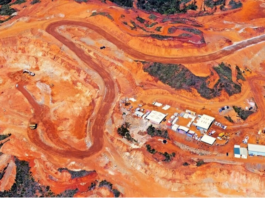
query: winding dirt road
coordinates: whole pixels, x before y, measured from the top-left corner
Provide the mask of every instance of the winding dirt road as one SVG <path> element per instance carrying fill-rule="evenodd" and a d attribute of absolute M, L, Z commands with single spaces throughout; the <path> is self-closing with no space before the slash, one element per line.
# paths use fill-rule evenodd
<path fill-rule="evenodd" d="M 161 57 L 145 54 L 134 49 L 129 47 L 126 43 L 124 43 L 117 38 L 111 34 L 102 29 L 101 28 L 89 23 L 76 21 L 63 20 L 49 24 L 46 30 L 47 32 L 57 38 L 58 33 L 55 31 L 57 27 L 65 25 L 80 26 L 85 27 L 91 29 L 96 32 L 107 40 L 111 42 L 126 53 L 131 56 L 137 59 L 147 61 L 153 62 L 172 63 L 177 63 L 188 64 L 211 61 L 222 58 L 235 52 L 239 50 L 258 43 L 265 41 L 265 34 L 260 36 L 245 40 L 226 47 L 220 50 L 206 55 L 196 56 L 190 57 L 192 56 L 184 57 Z"/>
<path fill-rule="evenodd" d="M 56 133 L 56 130 L 49 130 L 47 135 L 54 144 L 60 146 L 62 149 L 57 149 L 46 144 L 40 138 L 38 133 L 28 130 L 28 135 L 31 141 L 41 148 L 52 154 L 60 155 L 65 157 L 82 158 L 89 157 L 99 152 L 103 146 L 103 134 L 107 117 L 115 98 L 115 84 L 109 73 L 105 70 L 103 66 L 95 63 L 91 57 L 85 54 L 85 52 L 71 41 L 66 38 L 56 31 L 56 28 L 60 26 L 67 25 L 82 26 L 93 30 L 114 44 L 126 53 L 134 58 L 147 61 L 169 63 L 193 63 L 204 62 L 218 59 L 231 54 L 234 52 L 254 44 L 265 41 L 265 35 L 246 40 L 225 48 L 217 52 L 206 55 L 190 57 L 159 57 L 145 54 L 129 47 L 118 39 L 104 30 L 92 24 L 81 22 L 64 20 L 52 23 L 47 27 L 46 31 L 67 47 L 77 55 L 79 59 L 100 75 L 104 82 L 106 91 L 103 97 L 102 103 L 92 127 L 92 138 L 93 145 L 86 151 L 81 151 L 73 148 L 62 141 L 60 139 Z M 24 88 L 21 84 L 18 88 L 28 100 L 34 109 L 35 118 L 39 114 L 43 114 L 40 105 L 37 104 L 29 93 Z M 255 98 L 262 109 L 265 105 L 264 105 L 262 96 Z M 252 79 L 250 84 L 252 89 L 257 91 L 257 88 L 253 81 L 256 79 Z M 264 119 L 264 113 L 262 113 L 261 119 Z M 253 126 L 255 123 L 251 123 Z"/>

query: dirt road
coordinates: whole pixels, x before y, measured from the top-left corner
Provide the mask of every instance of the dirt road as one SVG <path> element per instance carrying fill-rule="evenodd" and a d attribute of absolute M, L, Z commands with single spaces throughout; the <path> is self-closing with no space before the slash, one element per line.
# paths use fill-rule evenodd
<path fill-rule="evenodd" d="M 192 56 L 184 57 L 161 57 L 145 54 L 134 49 L 129 47 L 126 43 L 124 43 L 117 38 L 111 34 L 100 28 L 92 24 L 84 22 L 74 21 L 63 20 L 56 22 L 52 23 L 47 27 L 46 31 L 51 34 L 57 38 L 55 29 L 60 26 L 67 25 L 82 26 L 91 29 L 96 32 L 107 40 L 111 42 L 116 45 L 120 49 L 121 49 L 126 53 L 131 56 L 137 59 L 147 61 L 153 62 L 172 63 L 176 63 L 189 64 L 203 62 L 211 61 L 222 58 L 235 52 L 239 50 L 258 43 L 265 41 L 265 35 L 258 36 L 253 38 L 242 41 L 226 47 L 220 50 L 206 55 L 196 56 L 190 57 Z"/>

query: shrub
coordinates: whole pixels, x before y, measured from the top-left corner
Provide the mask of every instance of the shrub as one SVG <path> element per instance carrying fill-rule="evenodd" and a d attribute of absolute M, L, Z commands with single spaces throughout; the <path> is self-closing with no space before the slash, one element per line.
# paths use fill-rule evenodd
<path fill-rule="evenodd" d="M 198 160 L 200 161 L 196 162 L 196 165 L 197 167 L 202 165 L 206 163 L 202 160 Z"/>

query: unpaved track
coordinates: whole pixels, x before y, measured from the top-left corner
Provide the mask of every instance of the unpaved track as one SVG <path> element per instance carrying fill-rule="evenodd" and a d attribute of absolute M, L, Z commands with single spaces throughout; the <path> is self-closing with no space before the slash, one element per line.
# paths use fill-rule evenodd
<path fill-rule="evenodd" d="M 153 62 L 172 63 L 177 63 L 188 64 L 211 61 L 222 58 L 248 46 L 259 43 L 265 41 L 265 34 L 260 36 L 245 40 L 224 48 L 216 52 L 210 54 L 198 56 L 180 57 L 161 57 L 145 54 L 134 49 L 127 45 L 111 34 L 102 29 L 101 28 L 89 23 L 76 21 L 63 20 L 61 21 L 55 22 L 48 25 L 46 31 L 56 37 L 58 37 L 54 34 L 58 34 L 55 30 L 58 26 L 68 25 L 85 27 L 93 30 L 115 45 L 129 55 L 137 59 L 147 61 Z"/>

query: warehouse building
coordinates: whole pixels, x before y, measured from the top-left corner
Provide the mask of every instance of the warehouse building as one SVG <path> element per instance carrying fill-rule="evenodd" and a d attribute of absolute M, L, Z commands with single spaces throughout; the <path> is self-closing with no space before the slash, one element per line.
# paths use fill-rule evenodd
<path fill-rule="evenodd" d="M 166 116 L 167 115 L 160 112 L 156 111 L 153 110 L 146 118 L 148 120 L 155 124 L 159 124 L 163 121 Z"/>
<path fill-rule="evenodd" d="M 265 156 L 265 146 L 263 145 L 252 144 L 248 144 L 248 152 L 250 156 Z"/>
<path fill-rule="evenodd" d="M 216 140 L 216 138 L 209 136 L 205 134 L 206 135 L 203 135 L 202 139 L 201 137 L 201 142 L 208 143 L 206 144 L 212 145 L 213 145 L 213 144 Z"/>
<path fill-rule="evenodd" d="M 193 123 L 196 125 L 197 129 L 202 130 L 200 129 L 205 130 L 207 131 L 210 127 L 215 119 L 215 118 L 204 114 L 204 115 L 201 116 L 197 121 L 197 123 Z"/>

